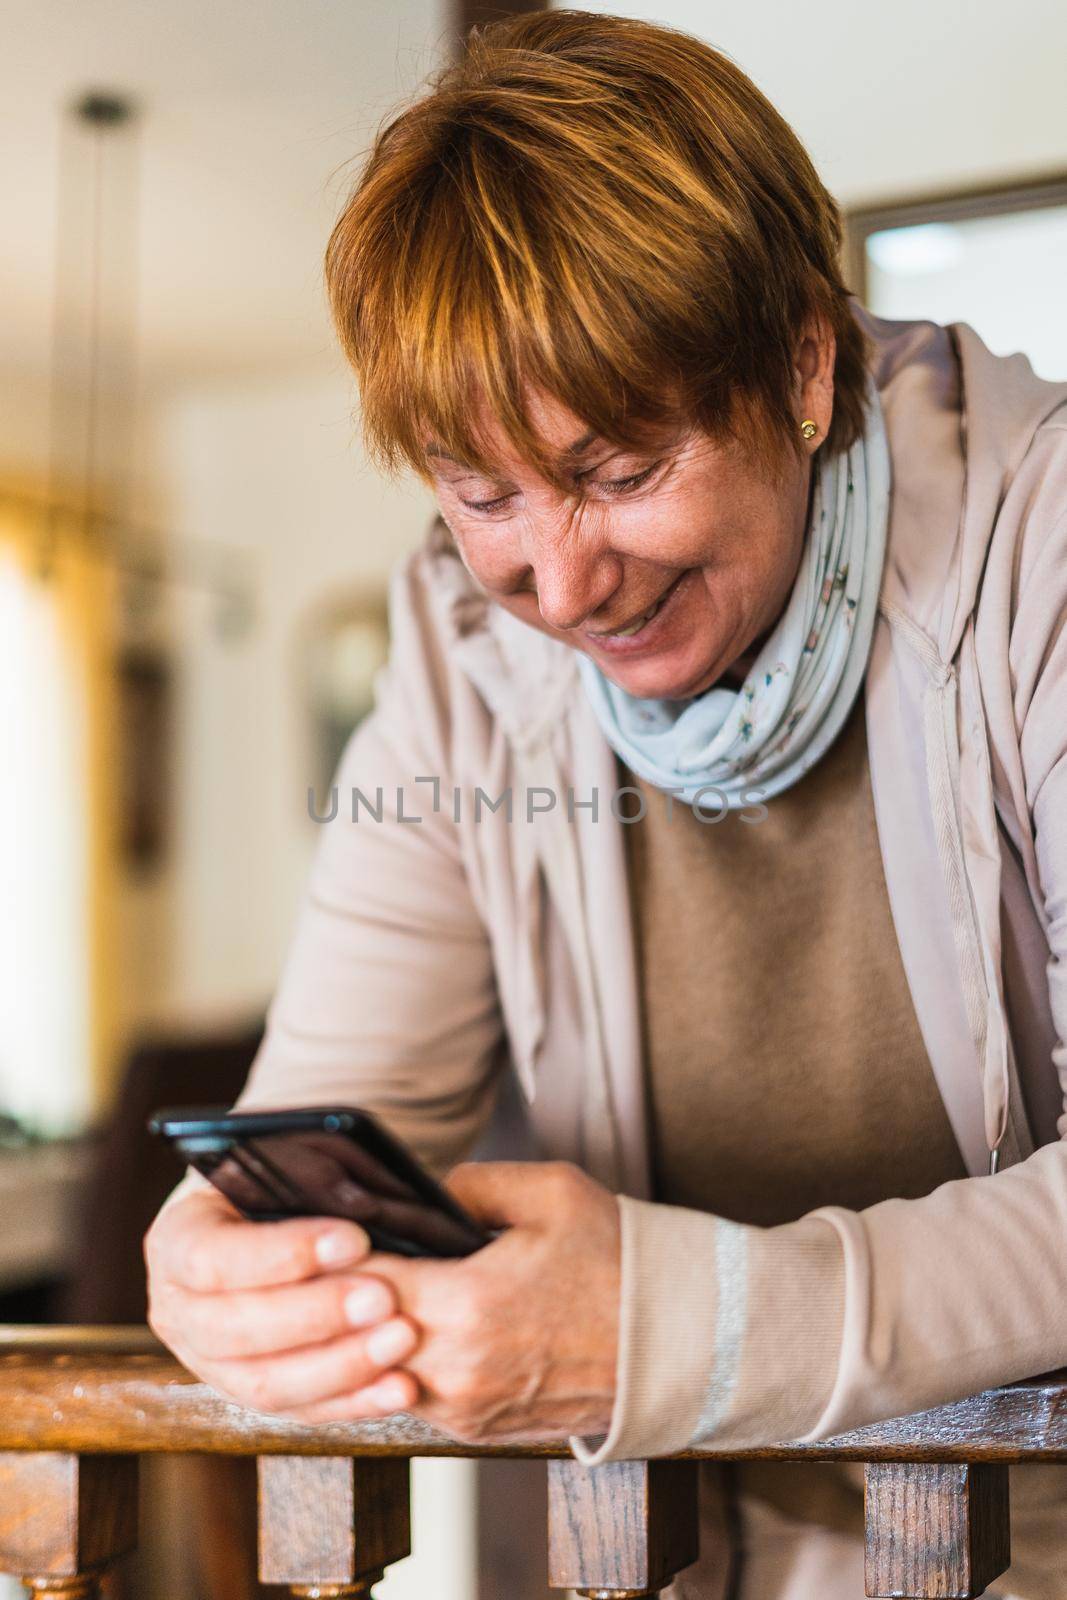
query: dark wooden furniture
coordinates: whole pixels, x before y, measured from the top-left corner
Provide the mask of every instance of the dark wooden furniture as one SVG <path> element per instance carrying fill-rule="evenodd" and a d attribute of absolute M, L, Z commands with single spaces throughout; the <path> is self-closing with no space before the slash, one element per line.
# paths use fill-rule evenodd
<path fill-rule="evenodd" d="M 0 1329 L 0 1569 L 18 1573 L 34 1593 L 58 1593 L 80 1600 L 93 1596 L 106 1567 L 129 1549 L 136 1524 L 137 1460 L 145 1454 L 183 1452 L 258 1459 L 260 1573 L 301 1596 L 368 1596 L 383 1569 L 408 1551 L 407 1464 L 415 1456 L 510 1457 L 545 1461 L 549 1476 L 549 1581 L 601 1600 L 625 1600 L 659 1593 L 696 1555 L 695 1464 L 702 1459 L 854 1460 L 866 1462 L 867 1590 L 873 1595 L 970 1600 L 1005 1569 L 1009 1559 L 1008 1463 L 1067 1461 L 1067 1373 L 1054 1374 L 813 1444 L 789 1443 L 748 1452 L 689 1451 L 669 1461 L 625 1463 L 587 1470 L 572 1460 L 564 1444 L 490 1450 L 461 1445 L 412 1418 L 316 1428 L 241 1409 L 220 1397 L 180 1367 L 143 1327 L 118 1329 Z"/>
<path fill-rule="evenodd" d="M 97 1143 L 94 1160 L 83 1191 L 76 1265 L 60 1307 L 61 1320 L 72 1323 L 123 1324 L 143 1322 L 146 1311 L 146 1285 L 142 1249 L 143 1236 L 165 1198 L 181 1178 L 185 1166 L 166 1142 L 148 1133 L 146 1124 L 151 1113 L 164 1105 L 230 1105 L 242 1089 L 262 1037 L 263 1020 L 255 1018 L 243 1029 L 210 1035 L 178 1032 L 144 1039 L 130 1052 L 112 1114 Z"/>

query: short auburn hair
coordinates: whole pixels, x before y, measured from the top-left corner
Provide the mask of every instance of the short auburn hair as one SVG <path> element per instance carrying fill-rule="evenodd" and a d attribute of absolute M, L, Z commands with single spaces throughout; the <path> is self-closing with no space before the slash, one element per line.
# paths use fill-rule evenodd
<path fill-rule="evenodd" d="M 481 472 L 494 473 L 476 424 L 479 414 L 495 420 L 522 458 L 561 482 L 528 415 L 527 383 L 550 394 L 611 443 L 625 447 L 641 442 L 643 432 L 688 417 L 720 442 L 730 440 L 775 475 L 782 449 L 801 449 L 793 398 L 795 349 L 806 318 L 822 318 L 836 336 L 834 415 L 824 450 L 845 450 L 862 431 L 867 346 L 840 273 L 841 215 L 796 135 L 754 84 L 726 55 L 684 32 L 651 23 L 578 10 L 550 10 L 500 21 L 472 32 L 461 59 L 432 75 L 425 92 L 384 124 L 330 237 L 324 270 L 338 335 L 359 381 L 363 435 L 373 460 L 392 471 L 406 463 L 426 478 L 428 439 Z"/>

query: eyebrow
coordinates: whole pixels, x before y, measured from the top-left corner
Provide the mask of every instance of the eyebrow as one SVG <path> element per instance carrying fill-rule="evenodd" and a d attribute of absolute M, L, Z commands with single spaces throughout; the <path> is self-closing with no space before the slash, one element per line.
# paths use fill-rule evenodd
<path fill-rule="evenodd" d="M 571 459 L 584 453 L 594 441 L 600 437 L 595 430 L 590 430 L 577 439 L 562 452 L 562 459 Z M 431 440 L 425 448 L 425 454 L 430 457 L 449 461 L 462 466 L 468 465 L 456 457 L 435 441 Z"/>

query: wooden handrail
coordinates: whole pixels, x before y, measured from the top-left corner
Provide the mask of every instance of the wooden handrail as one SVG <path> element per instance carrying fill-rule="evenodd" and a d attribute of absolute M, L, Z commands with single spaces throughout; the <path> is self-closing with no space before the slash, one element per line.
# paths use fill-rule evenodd
<path fill-rule="evenodd" d="M 144 1326 L 110 1328 L 0 1327 L 0 1450 L 66 1450 L 99 1453 L 201 1452 L 260 1456 L 264 1454 L 571 1458 L 567 1443 L 505 1447 L 465 1445 L 406 1415 L 377 1422 L 307 1426 L 247 1410 L 224 1399 L 181 1366 Z M 1067 1370 L 967 1397 L 952 1404 L 869 1426 L 816 1443 L 783 1442 L 746 1450 L 703 1447 L 680 1453 L 676 1459 L 901 1462 L 978 1462 L 1067 1461 Z"/>
<path fill-rule="evenodd" d="M 589 1471 L 574 1461 L 565 1443 L 506 1448 L 464 1445 L 408 1416 L 358 1424 L 302 1425 L 231 1404 L 183 1368 L 145 1328 L 0 1328 L 0 1570 L 18 1570 L 34 1592 L 62 1593 L 75 1600 L 94 1594 L 97 1576 L 131 1545 L 136 1527 L 136 1458 L 154 1452 L 254 1455 L 260 1459 L 260 1567 L 264 1580 L 289 1584 L 295 1594 L 366 1596 L 386 1566 L 408 1552 L 407 1462 L 421 1456 L 548 1458 L 552 1585 L 617 1600 L 655 1594 L 696 1557 L 696 1465 L 699 1460 L 861 1461 L 866 1464 L 867 1592 L 917 1597 L 978 1594 L 1008 1565 L 1007 1463 L 1067 1461 L 1067 1371 L 1033 1379 L 811 1444 L 789 1441 L 749 1450 L 698 1448 L 664 1461 L 613 1463 Z"/>

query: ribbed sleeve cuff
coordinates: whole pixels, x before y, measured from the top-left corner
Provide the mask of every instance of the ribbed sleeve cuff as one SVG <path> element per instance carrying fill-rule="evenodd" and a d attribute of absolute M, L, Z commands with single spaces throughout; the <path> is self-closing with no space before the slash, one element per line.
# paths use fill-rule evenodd
<path fill-rule="evenodd" d="M 573 1454 L 586 1464 L 663 1455 L 714 1439 L 726 1446 L 747 1447 L 800 1437 L 811 1429 L 825 1409 L 837 1372 L 843 1322 L 845 1261 L 838 1233 L 829 1222 L 811 1217 L 767 1230 L 734 1223 L 705 1213 L 620 1197 L 622 1275 L 616 1397 L 608 1435 L 600 1439 L 571 1438 Z"/>

